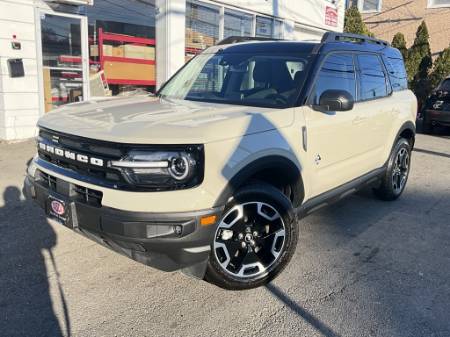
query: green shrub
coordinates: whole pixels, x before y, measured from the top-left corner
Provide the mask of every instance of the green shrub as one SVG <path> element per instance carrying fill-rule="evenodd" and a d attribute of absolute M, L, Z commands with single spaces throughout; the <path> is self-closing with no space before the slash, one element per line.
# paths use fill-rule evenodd
<path fill-rule="evenodd" d="M 393 38 L 392 43 L 391 42 L 392 47 L 397 48 L 401 53 L 405 61 L 407 59 L 407 55 L 408 51 L 406 45 L 406 41 L 404 36 L 402 33 L 398 32 Z"/>
<path fill-rule="evenodd" d="M 444 49 L 444 50 L 437 58 L 434 63 L 433 69 L 430 77 L 431 79 L 431 84 L 434 89 L 444 78 L 445 78 L 450 75 L 450 45 L 448 48 Z"/>
<path fill-rule="evenodd" d="M 425 22 L 423 21 L 417 30 L 416 37 L 412 46 L 408 51 L 406 65 L 410 87 L 413 90 L 417 97 L 420 105 L 424 103 L 431 90 L 431 84 L 429 76 L 432 65 L 432 61 L 428 30 Z"/>
<path fill-rule="evenodd" d="M 351 6 L 346 10 L 344 22 L 344 32 L 349 33 L 364 35 L 373 36 L 373 35 L 368 29 L 364 22 L 360 13 L 357 7 L 355 6 Z"/>

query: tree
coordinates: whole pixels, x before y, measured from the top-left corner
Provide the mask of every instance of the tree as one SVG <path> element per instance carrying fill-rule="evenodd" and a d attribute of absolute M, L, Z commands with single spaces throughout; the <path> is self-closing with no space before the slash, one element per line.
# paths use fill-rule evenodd
<path fill-rule="evenodd" d="M 439 55 L 435 61 L 432 72 L 430 77 L 432 86 L 434 88 L 445 78 L 450 75 L 450 45 L 448 48 L 444 49 L 442 53 Z"/>
<path fill-rule="evenodd" d="M 344 32 L 349 33 L 364 35 L 373 36 L 373 35 L 368 29 L 364 22 L 360 13 L 357 7 L 355 6 L 351 6 L 346 10 L 344 22 Z"/>
<path fill-rule="evenodd" d="M 429 41 L 429 35 L 427 27 L 424 20 L 418 28 L 416 33 L 416 37 L 412 46 L 408 51 L 407 64 L 408 77 L 409 81 L 413 81 L 414 77 L 418 74 L 420 65 L 426 65 L 423 61 L 425 57 L 429 61 L 431 61 L 431 53 Z"/>
<path fill-rule="evenodd" d="M 405 62 L 407 59 L 407 55 L 408 51 L 406 45 L 406 41 L 404 36 L 402 33 L 398 32 L 393 38 L 392 43 L 391 42 L 392 47 L 397 48 L 401 53 Z"/>
<path fill-rule="evenodd" d="M 410 86 L 416 95 L 420 106 L 424 103 L 431 90 L 431 83 L 429 77 L 430 70 L 432 65 L 432 61 L 428 30 L 425 22 L 423 21 L 417 30 L 416 37 L 412 46 L 408 51 L 408 55 L 406 65 Z"/>

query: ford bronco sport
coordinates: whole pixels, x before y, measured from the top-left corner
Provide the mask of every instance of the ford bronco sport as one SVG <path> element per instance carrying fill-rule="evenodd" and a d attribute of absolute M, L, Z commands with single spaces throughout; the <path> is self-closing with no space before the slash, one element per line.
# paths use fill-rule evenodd
<path fill-rule="evenodd" d="M 84 102 L 65 106 L 42 117 L 38 123 L 37 154 L 29 166 L 24 191 L 43 208 L 48 216 L 100 243 L 135 260 L 165 271 L 183 270 L 189 274 L 228 289 L 245 289 L 263 285 L 278 275 L 292 258 L 297 243 L 298 219 L 364 186 L 373 185 L 376 196 L 385 200 L 394 200 L 402 194 L 408 178 L 411 152 L 414 144 L 417 103 L 415 96 L 408 89 L 403 61 L 400 52 L 382 41 L 356 35 L 327 33 L 320 43 L 284 41 L 226 41 L 208 49 L 189 62 L 162 87 L 157 95 Z"/>

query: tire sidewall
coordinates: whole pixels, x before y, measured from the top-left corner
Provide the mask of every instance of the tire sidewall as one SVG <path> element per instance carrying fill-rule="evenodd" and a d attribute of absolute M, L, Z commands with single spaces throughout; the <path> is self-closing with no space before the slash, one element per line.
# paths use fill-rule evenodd
<path fill-rule="evenodd" d="M 214 242 L 211 243 L 211 251 L 206 276 L 207 280 L 223 288 L 236 290 L 249 289 L 257 287 L 267 283 L 273 279 L 283 270 L 290 260 L 295 250 L 298 236 L 298 227 L 291 203 L 281 192 L 270 185 L 266 184 L 257 184 L 247 186 L 238 191 L 227 204 L 222 214 L 221 220 L 228 211 L 236 205 L 248 202 L 263 202 L 268 204 L 277 210 L 283 219 L 285 228 L 285 239 L 283 249 L 280 256 L 274 264 L 268 268 L 267 272 L 262 275 L 246 278 L 238 278 L 224 271 L 222 267 L 217 260 L 214 250 Z"/>
<path fill-rule="evenodd" d="M 403 192 L 406 187 L 409 177 L 410 170 L 411 166 L 411 147 L 408 141 L 404 138 L 400 138 L 397 142 L 391 154 L 389 161 L 388 168 L 386 173 L 389 184 L 389 191 L 394 198 L 398 198 Z M 392 185 L 392 179 L 394 164 L 398 154 L 401 149 L 406 149 L 408 153 L 409 159 L 406 180 L 402 188 L 399 192 L 395 192 L 395 191 Z"/>

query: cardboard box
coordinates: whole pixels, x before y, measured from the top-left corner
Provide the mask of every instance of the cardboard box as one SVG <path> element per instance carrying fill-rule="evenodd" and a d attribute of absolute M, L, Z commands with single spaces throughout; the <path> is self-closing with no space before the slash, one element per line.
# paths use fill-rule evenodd
<path fill-rule="evenodd" d="M 155 71 L 155 65 L 139 64 L 134 63 L 118 62 L 105 62 L 104 67 L 104 71 L 106 79 L 112 79 L 135 80 L 156 80 Z"/>
<path fill-rule="evenodd" d="M 118 47 L 113 47 L 112 52 L 112 56 L 117 57 L 124 57 L 124 46 L 116 46 Z"/>
<path fill-rule="evenodd" d="M 44 92 L 45 112 L 50 112 L 53 108 L 52 95 L 51 78 L 50 73 L 50 69 L 43 69 Z"/>
<path fill-rule="evenodd" d="M 111 45 L 103 45 L 103 56 L 113 56 L 113 46 Z"/>
<path fill-rule="evenodd" d="M 124 52 L 124 57 L 129 58 L 141 59 L 148 60 L 155 60 L 155 48 L 150 46 L 145 46 L 133 45 L 129 44 L 123 46 Z"/>
<path fill-rule="evenodd" d="M 98 45 L 97 45 L 93 44 L 95 45 L 90 45 L 90 57 L 97 57 L 99 56 L 99 52 Z"/>

